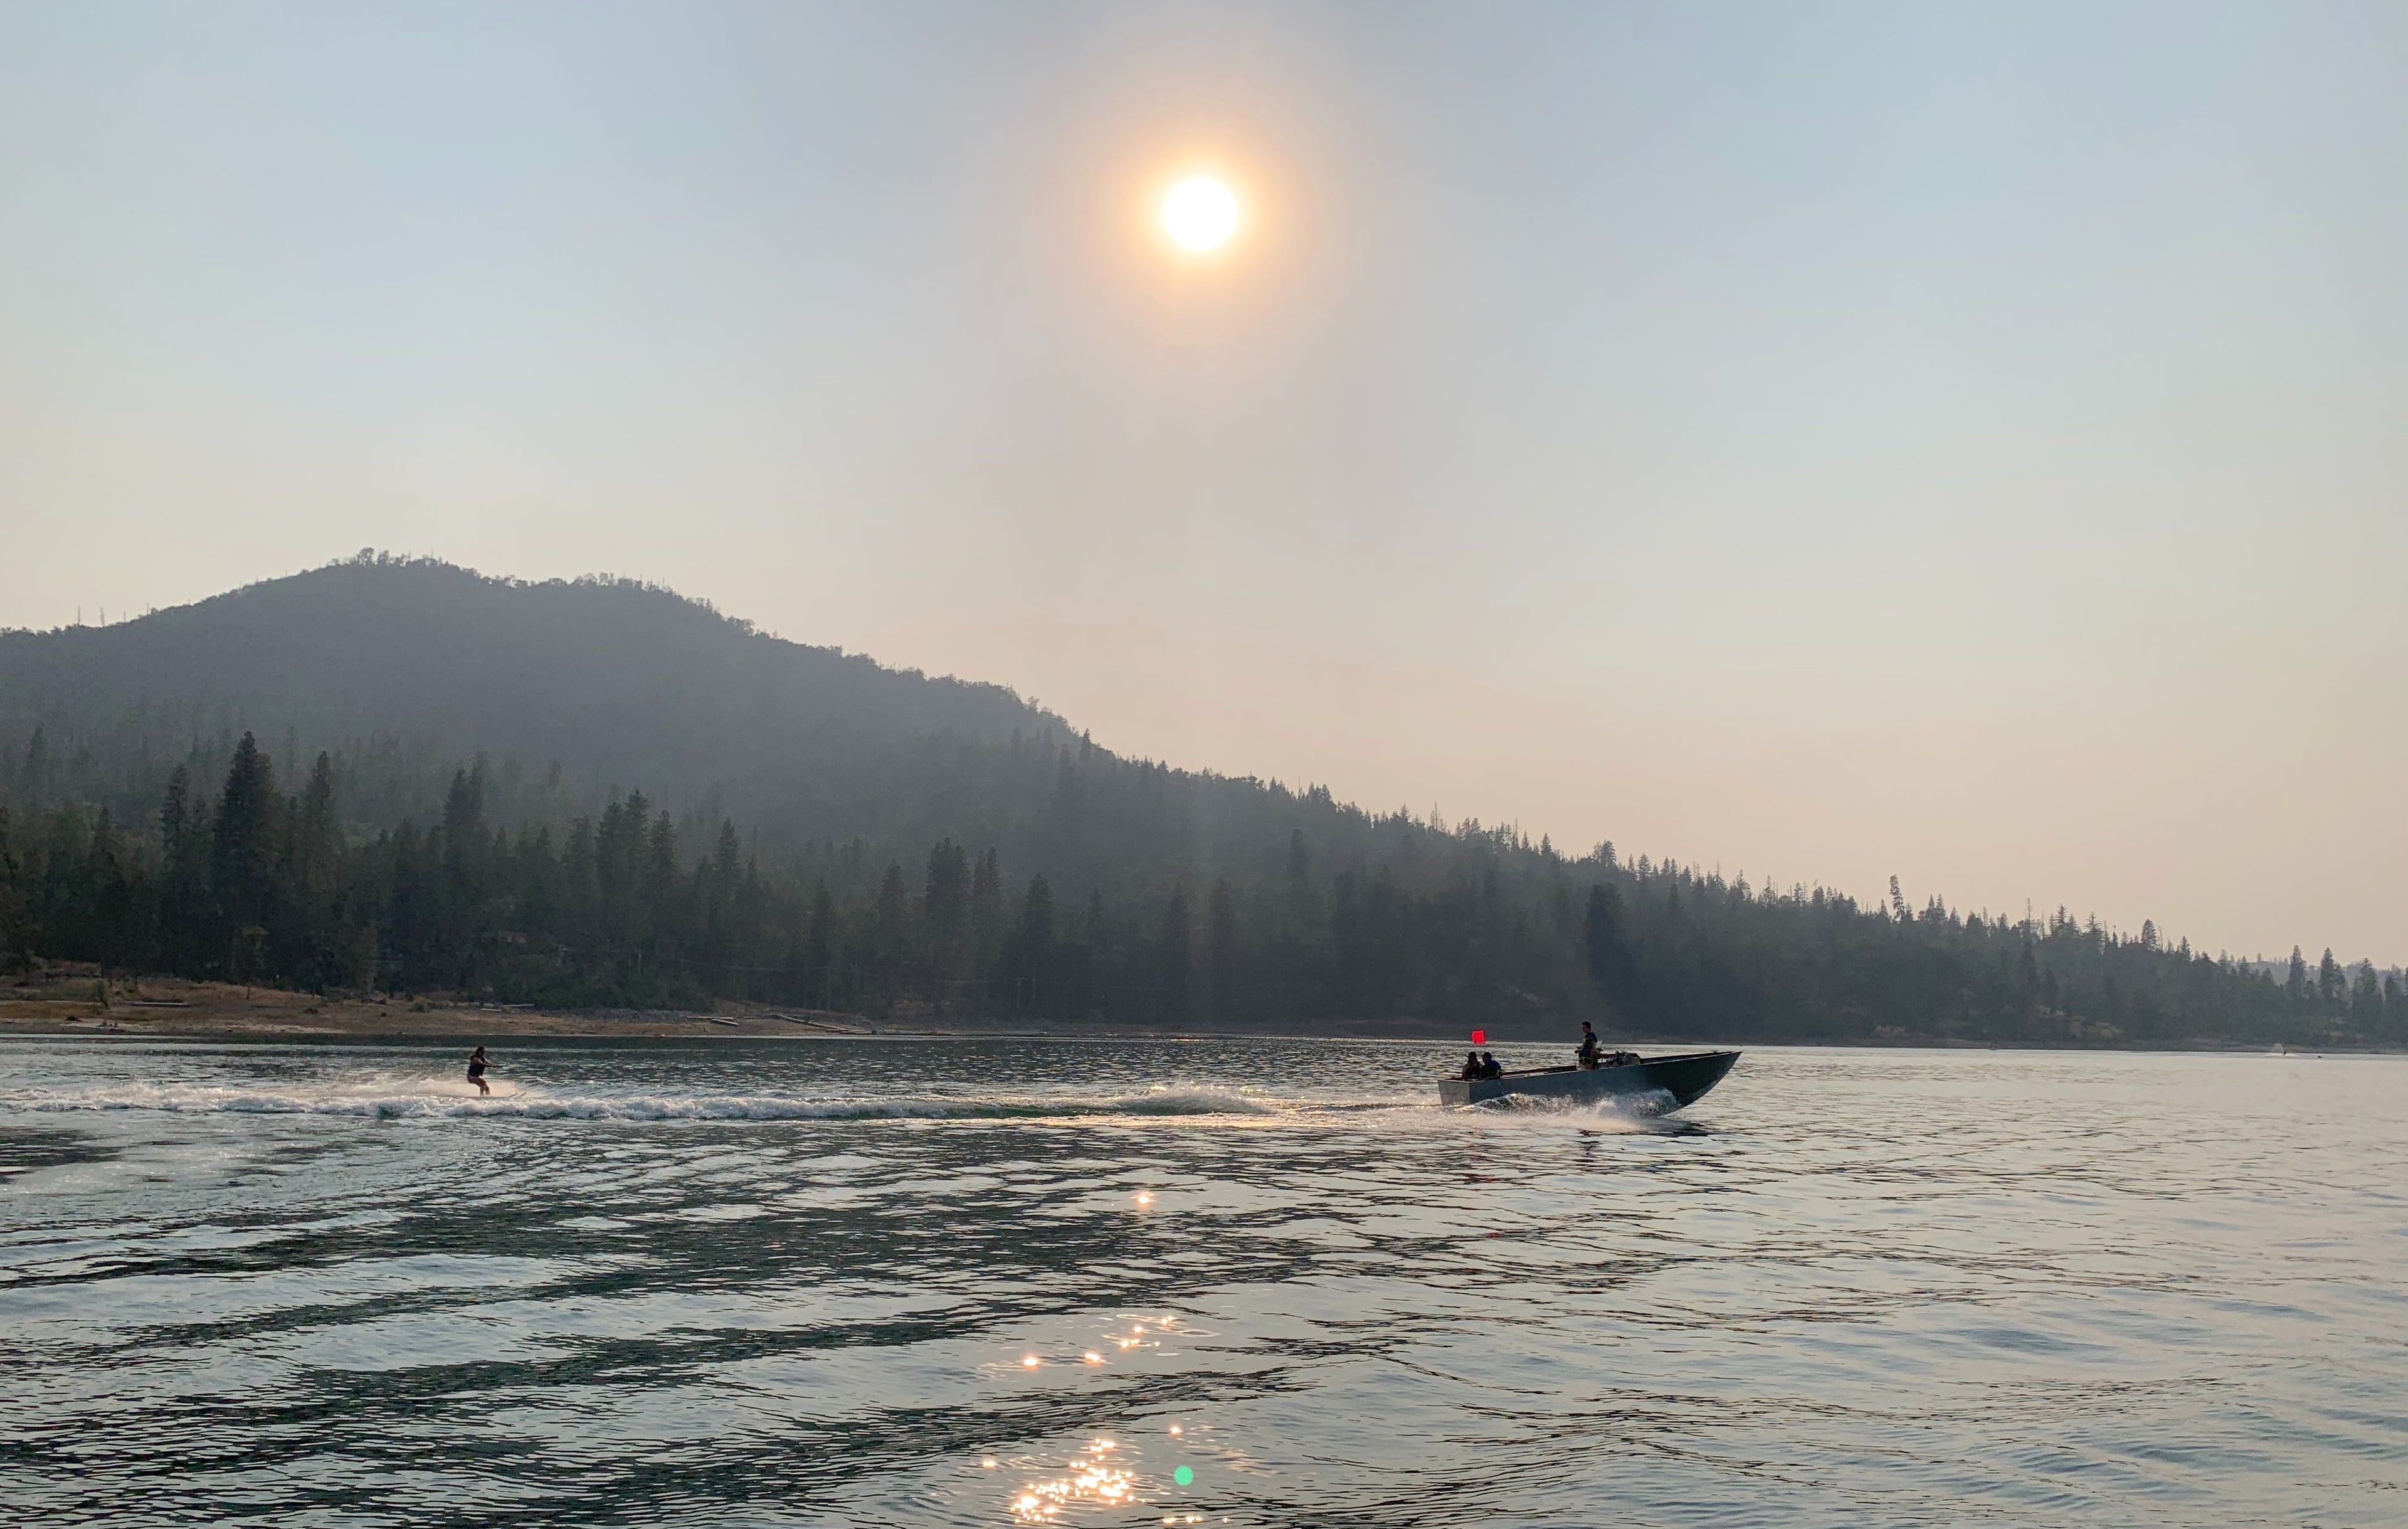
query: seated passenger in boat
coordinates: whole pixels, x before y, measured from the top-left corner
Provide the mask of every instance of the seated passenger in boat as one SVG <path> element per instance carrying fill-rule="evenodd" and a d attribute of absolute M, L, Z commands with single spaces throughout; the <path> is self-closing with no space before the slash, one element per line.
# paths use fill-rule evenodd
<path fill-rule="evenodd" d="M 1492 1053 L 1483 1052 L 1482 1057 L 1482 1065 L 1481 1077 L 1487 1079 L 1502 1078 L 1505 1069 L 1494 1057 Z"/>
<path fill-rule="evenodd" d="M 1464 1080 L 1473 1080 L 1484 1075 L 1484 1067 L 1478 1050 L 1469 1051 L 1458 1076 Z"/>

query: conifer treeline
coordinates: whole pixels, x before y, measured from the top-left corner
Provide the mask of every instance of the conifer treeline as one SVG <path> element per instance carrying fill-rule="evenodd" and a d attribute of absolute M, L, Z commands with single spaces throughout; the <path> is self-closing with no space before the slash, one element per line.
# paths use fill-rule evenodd
<path fill-rule="evenodd" d="M 1621 862 L 1609 844 L 1575 859 L 1501 830 L 1365 816 L 1354 858 L 1325 868 L 1295 829 L 1280 863 L 1154 885 L 1096 875 L 1065 887 L 1005 865 L 997 846 L 939 840 L 906 864 L 857 840 L 785 850 L 767 868 L 729 820 L 697 836 L 636 791 L 564 824 L 493 822 L 482 762 L 454 771 L 439 822 L 347 831 L 336 761 L 325 753 L 290 795 L 254 738 L 245 733 L 214 796 L 177 766 L 152 821 L 121 826 L 104 805 L 64 803 L 0 814 L 0 968 L 39 958 L 324 991 L 372 989 L 559 1005 L 678 1006 L 722 997 L 849 1012 L 1310 1030 L 1335 1021 L 1431 1021 L 1538 1033 L 1588 1017 L 1624 1033 L 1754 1039 L 1942 1038 L 2030 1044 L 2396 1044 L 2408 1039 L 2408 997 L 2393 977 L 2295 955 L 2281 975 L 2161 943 L 2152 924 L 2128 940 L 2066 915 L 2011 923 L 1892 897 L 1870 908 L 1821 888 L 1763 889 L 1670 863 Z M 1149 771 L 1086 751 L 1055 759 L 1068 796 L 1075 769 Z"/>

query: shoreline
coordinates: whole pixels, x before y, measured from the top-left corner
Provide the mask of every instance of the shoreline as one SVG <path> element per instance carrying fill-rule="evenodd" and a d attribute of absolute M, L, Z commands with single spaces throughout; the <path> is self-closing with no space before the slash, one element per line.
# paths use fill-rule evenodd
<path fill-rule="evenodd" d="M 654 1042 L 903 1042 L 1016 1041 L 1096 1044 L 1117 1042 L 1342 1042 L 1367 1045 L 1411 1043 L 1448 1051 L 1466 1044 L 1459 1038 L 1415 1033 L 1367 1034 L 1326 1031 L 1103 1027 L 1040 1028 L 902 1023 L 849 1030 L 807 1030 L 773 1021 L 718 1021 L 671 1012 L 596 1024 L 590 1016 L 561 1014 L 513 1017 L 521 1022 L 498 1024 L 474 1010 L 442 1009 L 407 1017 L 418 1022 L 404 1027 L 388 1020 L 334 1025 L 280 1023 L 265 1017 L 170 1025 L 42 1019 L 0 1013 L 0 1040 L 393 1047 Z M 1617 1037 L 1633 1049 L 1667 1053 L 1707 1049 L 1847 1050 L 2289 1057 L 2397 1057 L 2402 1051 L 2336 1046 L 2264 1048 L 2250 1046 L 2156 1047 L 2011 1045 L 1936 1039 L 1796 1040 L 1717 1042 Z M 1560 1036 L 1491 1037 L 1489 1047 L 1570 1045 Z"/>
<path fill-rule="evenodd" d="M 1341 1022 L 1312 1030 L 1022 1022 L 910 1015 L 874 1019 L 853 1014 L 726 1002 L 704 1011 L 555 1010 L 395 998 L 338 998 L 177 979 L 116 982 L 79 976 L 0 987 L 0 1038 L 402 1046 L 510 1042 L 900 1040 L 1163 1041 L 1409 1041 L 1445 1046 L 1467 1044 L 1461 1028 L 1422 1021 Z M 2253 1045 L 2131 1046 L 2002 1043 L 1927 1037 L 1713 1041 L 1616 1034 L 1615 1042 L 1652 1050 L 1759 1047 L 1895 1050 L 2136 1052 L 2269 1055 L 2276 1048 Z M 1571 1045 L 1570 1029 L 1490 1032 L 1489 1046 Z M 2400 1056 L 2399 1048 L 2286 1046 L 2282 1055 Z"/>

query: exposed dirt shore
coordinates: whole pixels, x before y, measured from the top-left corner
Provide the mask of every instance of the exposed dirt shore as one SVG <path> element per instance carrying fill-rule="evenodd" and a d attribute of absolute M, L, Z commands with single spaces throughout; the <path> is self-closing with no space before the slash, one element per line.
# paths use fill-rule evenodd
<path fill-rule="evenodd" d="M 41 974 L 0 979 L 0 1034 L 244 1041 L 318 1042 L 429 1039 L 584 1038 L 800 1039 L 851 1036 L 1048 1035 L 1069 1037 L 1227 1034 L 1268 1038 L 1269 1032 L 1025 1022 L 968 1017 L 897 1015 L 873 1019 L 862 1015 L 722 1001 L 708 1011 L 605 1010 L 554 1011 L 432 998 L 330 997 L 174 978 L 105 979 L 91 970 L 51 968 Z M 1456 1031 L 1403 1024 L 1337 1026 L 1336 1036 L 1452 1039 Z"/>
<path fill-rule="evenodd" d="M 724 1003 L 710 1011 L 555 1011 L 403 997 L 329 997 L 170 978 L 105 981 L 93 975 L 50 975 L 0 981 L 0 1033 L 238 1040 L 307 1040 L 560 1036 L 624 1037 L 810 1036 L 879 1033 L 909 1026 L 874 1026 L 859 1016 Z"/>
<path fill-rule="evenodd" d="M 315 995 L 175 978 L 105 979 L 92 969 L 52 965 L 36 974 L 0 977 L 0 1037 L 39 1035 L 301 1043 L 536 1038 L 664 1039 L 802 1039 L 861 1036 L 1222 1037 L 1266 1040 L 1292 1037 L 1464 1041 L 1462 1030 L 1452 1023 L 1398 1020 L 1265 1029 L 1099 1025 L 908 1014 L 879 1017 L 722 1001 L 709 1010 L 550 1010 L 436 998 Z M 1879 1047 L 2000 1049 L 1979 1042 L 1888 1036 L 1787 1044 Z M 1491 1044 L 1572 1043 L 1561 1025 L 1542 1020 L 1526 1028 L 1490 1031 Z M 1697 1040 L 1615 1035 L 1613 1042 L 1651 1050 L 1698 1047 Z"/>

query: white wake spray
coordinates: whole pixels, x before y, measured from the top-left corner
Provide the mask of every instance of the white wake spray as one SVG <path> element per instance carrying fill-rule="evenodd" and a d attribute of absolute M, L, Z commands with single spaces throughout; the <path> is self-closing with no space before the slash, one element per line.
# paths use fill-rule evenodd
<path fill-rule="evenodd" d="M 1099 1099 L 1037 1095 L 939 1097 L 809 1097 L 780 1093 L 586 1093 L 552 1091 L 491 1078 L 492 1095 L 483 1095 L 463 1078 L 378 1075 L 326 1086 L 101 1083 L 81 1087 L 0 1089 L 0 1109 L 36 1113 L 141 1112 L 166 1114 L 312 1115 L 394 1119 L 502 1118 L 641 1121 L 676 1120 L 941 1119 L 1254 1116 L 1281 1113 L 1280 1105 L 1226 1089 L 1165 1088 Z"/>

